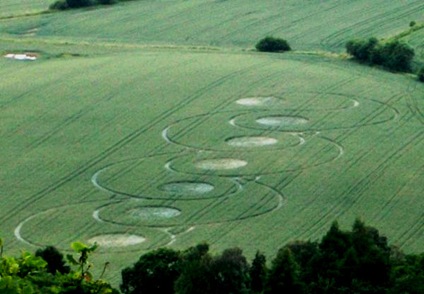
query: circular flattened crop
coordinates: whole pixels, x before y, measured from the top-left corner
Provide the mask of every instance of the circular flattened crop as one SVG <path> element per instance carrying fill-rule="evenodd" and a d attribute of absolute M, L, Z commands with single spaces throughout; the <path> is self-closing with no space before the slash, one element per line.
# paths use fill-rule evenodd
<path fill-rule="evenodd" d="M 196 182 L 169 182 L 171 183 L 166 183 L 160 186 L 159 185 L 159 189 L 172 194 L 191 195 L 199 195 L 204 194 L 210 192 L 214 189 L 214 186 L 210 184 L 206 183 Z"/>
<path fill-rule="evenodd" d="M 198 175 L 234 176 L 233 177 L 252 175 L 274 174 L 289 171 L 301 170 L 321 165 L 338 159 L 343 153 L 343 147 L 335 142 L 317 135 L 308 138 L 305 142 L 297 147 L 280 150 L 239 153 L 221 152 L 218 158 L 216 153 L 212 152 L 204 152 L 177 157 L 170 163 L 169 168 L 177 172 Z"/>
<path fill-rule="evenodd" d="M 236 100 L 235 103 L 250 109 L 256 109 L 265 108 L 275 110 L 286 110 L 330 111 L 343 110 L 357 107 L 359 104 L 355 97 L 341 94 L 330 93 L 308 92 L 297 91 L 295 92 L 288 92 L 281 94 L 281 98 L 277 98 L 272 96 L 268 97 L 249 97 Z"/>
<path fill-rule="evenodd" d="M 289 148 L 300 144 L 300 139 L 296 134 L 278 133 L 269 134 L 267 130 L 257 130 L 251 129 L 247 131 L 236 126 L 233 121 L 234 116 L 240 115 L 240 112 L 225 112 L 191 117 L 174 123 L 164 130 L 162 134 L 165 140 L 170 143 L 194 149 L 210 151 L 228 151 L 243 147 L 243 151 L 255 151 L 256 149 L 267 150 L 271 150 Z"/>
<path fill-rule="evenodd" d="M 237 137 L 231 138 L 226 140 L 227 144 L 233 147 L 239 147 L 243 148 L 256 147 L 272 145 L 278 144 L 278 140 L 274 138 L 270 137 L 260 136 L 245 136 L 243 137 Z"/>
<path fill-rule="evenodd" d="M 158 220 L 172 218 L 177 216 L 181 214 L 180 210 L 176 209 L 177 208 L 158 206 L 142 206 L 138 207 L 134 207 L 124 213 L 130 214 L 129 215 L 129 216 L 135 219 L 144 220 Z"/>
<path fill-rule="evenodd" d="M 167 205 L 164 200 L 162 206 L 160 201 L 142 200 L 131 199 L 104 206 L 98 209 L 98 217 L 103 222 L 118 224 L 126 226 L 160 228 L 228 222 L 250 218 L 270 212 L 280 208 L 283 204 L 283 196 L 274 190 L 266 186 L 253 182 L 248 182 L 239 193 L 231 196 L 213 199 L 206 199 L 194 201 L 173 201 L 172 207 Z"/>
<path fill-rule="evenodd" d="M 104 234 L 102 235 L 98 235 L 93 237 L 88 240 L 88 243 L 93 244 L 95 243 L 102 247 L 125 247 L 130 246 L 137 245 L 146 241 L 144 237 L 136 235 L 130 234 Z"/>
<path fill-rule="evenodd" d="M 236 104 L 238 104 L 244 106 L 252 107 L 265 106 L 274 107 L 280 105 L 284 105 L 284 100 L 271 96 L 267 97 L 255 97 L 241 98 L 237 100 L 236 99 Z"/>
<path fill-rule="evenodd" d="M 308 123 L 308 119 L 302 117 L 290 116 L 264 116 L 266 117 L 261 117 L 257 119 L 256 120 L 257 123 L 261 125 L 267 126 L 273 128 L 285 127 L 286 126 L 300 125 Z"/>
<path fill-rule="evenodd" d="M 286 110 L 281 112 L 271 111 L 254 112 L 241 114 L 233 118 L 232 123 L 235 126 L 251 130 L 290 132 L 304 132 L 354 128 L 363 126 L 381 124 L 396 119 L 399 111 L 386 104 L 373 100 L 363 99 L 358 106 L 344 111 L 316 111 L 302 110 L 290 111 Z"/>
<path fill-rule="evenodd" d="M 247 161 L 233 158 L 218 158 L 216 159 L 206 159 L 198 161 L 194 163 L 195 167 L 200 169 L 207 170 L 228 170 L 237 169 L 243 167 L 247 165 Z"/>
<path fill-rule="evenodd" d="M 18 240 L 29 245 L 40 247 L 50 245 L 54 246 L 62 250 L 69 250 L 69 245 L 76 240 L 93 243 L 96 242 L 100 245 L 99 250 L 110 250 L 118 252 L 132 250 L 126 246 L 132 246 L 134 250 L 145 249 L 155 243 L 163 245 L 171 241 L 167 233 L 147 228 L 125 227 L 113 223 L 103 222 L 98 216 L 99 212 L 98 208 L 99 202 L 91 202 L 70 205 L 53 208 L 40 212 L 29 217 L 22 221 L 15 229 L 15 235 Z M 92 215 L 96 215 L 95 219 Z"/>
<path fill-rule="evenodd" d="M 176 173 L 169 169 L 168 157 L 159 156 L 157 157 L 145 158 L 133 160 L 129 160 L 110 165 L 100 170 L 93 175 L 92 180 L 93 184 L 100 189 L 115 194 L 138 198 L 172 200 L 192 200 L 223 197 L 237 192 L 237 186 L 233 181 L 223 178 L 216 178 L 192 175 L 190 176 Z"/>

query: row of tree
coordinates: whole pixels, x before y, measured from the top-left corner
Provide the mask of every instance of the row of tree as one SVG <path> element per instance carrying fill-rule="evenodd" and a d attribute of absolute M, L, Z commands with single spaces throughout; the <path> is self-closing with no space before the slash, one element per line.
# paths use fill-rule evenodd
<path fill-rule="evenodd" d="M 136 263 L 122 270 L 122 281 L 120 287 L 121 293 L 202 294 L 292 293 L 296 294 L 311 293 L 406 293 L 413 294 L 424 293 L 424 254 L 406 254 L 397 248 L 389 245 L 387 239 L 375 229 L 356 219 L 350 231 L 342 231 L 336 221 L 320 241 L 294 241 L 281 247 L 269 264 L 265 255 L 258 251 L 250 264 L 240 248 L 228 248 L 220 254 L 212 254 L 208 244 L 202 243 L 182 251 L 169 248 L 161 248 L 142 255 Z M 41 293 L 49 294 L 120 293 L 107 282 L 101 279 L 94 279 L 90 273 L 89 255 L 97 248 L 76 242 L 71 245 L 78 257 L 68 254 L 65 261 L 64 256 L 56 249 L 50 246 L 39 250 L 34 254 L 24 252 L 17 258 L 4 256 L 2 242 L 0 238 L 0 293 Z"/>
<path fill-rule="evenodd" d="M 415 55 L 414 49 L 409 46 L 405 43 L 401 42 L 398 40 L 393 40 L 385 42 L 382 42 L 373 37 L 374 38 L 355 40 L 351 40 L 346 43 L 346 51 L 360 61 L 365 62 L 371 65 L 380 65 L 394 71 L 403 72 L 411 72 L 412 62 Z"/>
<path fill-rule="evenodd" d="M 239 248 L 226 249 L 219 255 L 210 254 L 208 244 L 200 244 L 183 251 L 178 251 L 168 248 L 159 249 L 145 254 L 132 266 L 122 270 L 122 283 L 120 288 L 123 293 L 177 293 L 182 294 L 225 293 L 371 293 L 424 293 L 424 254 L 408 255 L 396 248 L 389 246 L 385 237 L 380 235 L 377 229 L 365 225 L 361 220 L 355 220 L 351 231 L 342 231 L 336 221 L 320 242 L 304 241 L 291 242 L 279 249 L 276 256 L 268 267 L 265 255 L 258 251 L 250 265 Z"/>

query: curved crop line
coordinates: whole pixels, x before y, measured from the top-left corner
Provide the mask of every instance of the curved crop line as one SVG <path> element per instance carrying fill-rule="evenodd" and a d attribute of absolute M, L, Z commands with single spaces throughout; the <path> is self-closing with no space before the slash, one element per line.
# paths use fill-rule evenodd
<path fill-rule="evenodd" d="M 340 200 L 339 203 L 336 203 L 329 208 L 325 213 L 325 214 L 312 224 L 307 227 L 301 228 L 302 233 L 299 237 L 308 235 L 312 230 L 317 231 L 319 230 L 328 223 L 327 219 L 331 214 L 333 212 L 342 205 L 344 201 Z M 350 162 L 352 163 L 344 168 L 347 170 L 354 166 L 361 160 L 373 151 L 370 149 L 366 149 L 361 156 L 356 156 L 354 161 Z M 342 142 L 344 138 L 348 138 L 351 134 L 355 133 L 357 128 L 353 128 L 336 138 L 337 141 Z M 393 95 L 389 101 L 395 100 L 398 101 L 401 95 Z M 319 197 L 316 197 L 311 201 L 313 202 Z M 343 197 L 340 197 L 337 199 L 343 199 Z M 371 120 L 374 118 L 372 116 Z M 381 104 L 385 105 L 384 103 Z M 367 177 L 363 178 L 366 179 Z M 337 214 L 340 215 L 340 213 Z"/>
<path fill-rule="evenodd" d="M 102 191 L 106 192 L 113 195 L 118 195 L 130 197 L 139 199 L 160 200 L 179 200 L 184 201 L 199 200 L 198 197 L 179 199 L 181 198 L 176 199 L 171 197 L 156 197 L 133 193 L 129 193 L 110 188 L 99 183 L 98 179 L 99 175 L 115 165 L 116 164 L 120 164 L 124 162 L 135 162 L 131 158 L 130 160 L 126 160 L 111 164 L 99 170 L 91 177 L 91 181 L 94 186 Z M 222 197 L 235 195 L 241 191 L 242 187 L 240 184 L 235 181 L 234 180 L 236 189 L 234 192 L 232 187 L 229 188 L 228 192 L 223 193 L 223 195 L 206 197 L 201 198 L 202 200 L 220 198 Z M 180 173 L 172 168 L 171 164 L 172 158 L 170 162 L 169 160 L 165 165 L 165 169 L 172 172 Z M 152 186 L 153 179 L 147 184 Z M 138 159 L 139 162 L 142 159 Z M 173 159 L 178 158 L 177 156 Z"/>
<path fill-rule="evenodd" d="M 283 172 L 281 171 L 287 172 L 291 172 L 299 170 L 304 170 L 323 165 L 332 162 L 336 160 L 342 156 L 344 152 L 344 148 L 341 144 L 336 142 L 335 140 L 331 140 L 323 136 L 319 136 L 319 138 L 328 142 L 330 147 L 331 145 L 338 150 L 337 155 L 331 158 L 324 161 L 309 165 L 305 167 L 293 168 L 279 169 L 275 171 L 271 171 L 265 172 L 266 171 L 250 172 L 240 172 L 234 171 L 234 173 L 227 173 L 230 171 L 225 171 L 223 175 L 220 171 L 216 171 L 219 177 L 237 177 L 256 176 L 276 174 Z M 188 156 L 190 155 L 183 155 L 172 158 L 169 162 L 168 168 L 177 173 L 183 174 L 194 175 L 204 175 L 208 172 L 201 172 L 181 170 L 175 168 L 173 162 L 178 159 L 182 157 Z M 321 154 L 323 150 L 319 150 L 317 154 Z M 326 148 L 332 148 L 327 146 Z"/>
<path fill-rule="evenodd" d="M 281 209 L 287 201 L 283 194 L 274 187 L 265 184 L 260 182 L 259 180 L 255 180 L 255 183 L 273 191 L 277 196 L 278 200 L 278 204 L 272 209 L 260 214 L 254 215 L 247 217 L 242 217 L 241 215 L 245 214 L 245 212 L 240 214 L 239 218 L 235 220 L 226 222 L 227 225 L 221 229 L 219 235 L 218 233 L 213 235 L 209 241 L 212 244 L 223 238 L 237 226 L 240 225 L 240 221 L 250 218 L 253 218 L 262 216 L 266 214 L 275 212 Z"/>
<path fill-rule="evenodd" d="M 328 12 L 333 10 L 342 5 L 344 4 L 340 2 L 341 3 L 336 3 L 328 8 L 324 10 L 325 9 L 319 9 L 313 10 L 313 12 L 297 19 L 291 24 L 297 24 L 301 23 L 306 20 L 307 20 L 316 15 L 318 16 L 319 15 L 325 13 L 323 12 Z M 282 30 L 286 30 L 287 28 L 287 24 L 284 24 L 284 25 L 277 27 L 276 28 L 269 31 L 266 35 L 272 35 L 276 34 Z M 293 37 L 292 35 L 292 40 L 296 40 L 296 35 L 294 35 Z M 302 35 L 306 34 L 302 31 Z M 268 19 L 267 17 L 267 21 L 268 23 Z"/>
<path fill-rule="evenodd" d="M 0 220 L 3 221 L 9 218 L 15 212 L 27 208 L 35 202 L 58 189 L 73 179 L 81 175 L 98 164 L 102 161 L 116 152 L 126 145 L 132 142 L 142 134 L 161 122 L 167 117 L 190 104 L 192 102 L 200 98 L 211 89 L 216 87 L 227 81 L 231 78 L 249 70 L 257 68 L 256 64 L 220 77 L 206 86 L 196 91 L 176 107 L 168 109 L 144 126 L 137 129 L 110 146 L 77 169 L 63 176 L 53 183 L 42 189 L 29 197 L 29 199 L 23 203 L 20 203 L 11 208 L 9 213 L 4 214 Z"/>
<path fill-rule="evenodd" d="M 398 157 L 402 156 L 402 152 L 406 152 L 411 144 L 416 141 L 418 136 L 414 135 L 408 140 L 399 148 L 395 150 L 391 150 L 390 154 L 381 162 L 380 162 L 378 166 L 372 169 L 368 170 L 367 174 L 366 174 L 353 185 L 337 198 L 341 200 L 330 207 L 321 218 L 308 228 L 306 230 L 302 230 L 302 236 L 306 235 L 312 230 L 319 230 L 327 223 L 327 219 L 330 217 L 333 212 L 338 211 L 334 214 L 341 215 L 347 211 L 357 203 L 362 200 L 367 187 L 373 183 L 371 182 L 378 180 L 384 175 L 384 171 L 385 167 Z M 343 201 L 345 195 L 359 195 L 354 199 L 348 199 L 348 204 L 347 206 L 344 199 Z M 348 168 L 355 165 L 357 163 L 353 162 Z M 424 135 L 424 132 L 420 131 L 419 136 Z M 420 142 L 424 140 L 424 136 L 419 140 Z M 365 153 L 372 152 L 369 151 Z"/>
<path fill-rule="evenodd" d="M 227 112 L 227 111 L 223 110 L 234 102 L 230 98 L 229 100 L 225 100 L 214 109 L 206 113 L 182 119 L 178 121 L 173 123 L 171 126 L 176 124 L 182 121 L 189 120 L 195 118 L 199 118 L 191 123 L 183 129 L 182 129 L 173 136 L 175 138 L 182 137 L 187 134 L 195 128 L 203 123 L 209 119 L 212 115 Z M 277 76 L 277 73 L 271 73 L 254 82 L 249 84 L 249 88 L 243 91 L 247 93 L 252 89 L 258 84 L 260 84 L 264 81 L 269 80 L 273 76 Z M 268 64 L 263 64 L 262 67 L 264 67 Z M 185 146 L 190 148 L 192 146 Z M 173 143 L 177 144 L 174 140 Z"/>
<path fill-rule="evenodd" d="M 352 31 L 356 30 L 355 35 L 362 35 L 365 33 L 370 31 L 371 23 L 372 27 L 379 28 L 384 24 L 397 20 L 401 17 L 405 17 L 422 9 L 424 6 L 421 1 L 416 1 L 416 3 L 411 3 L 405 10 L 401 10 L 397 7 L 376 15 L 373 15 L 363 21 L 357 22 L 322 39 L 320 43 L 323 47 L 323 48 L 332 49 L 347 41 L 344 37 L 343 40 L 337 40 L 340 37 L 346 35 L 347 31 L 352 36 Z M 358 30 L 361 26 L 363 28 Z M 336 42 L 332 41 L 336 40 Z"/>
<path fill-rule="evenodd" d="M 415 182 L 418 178 L 422 177 L 422 174 L 424 170 L 424 165 L 422 165 L 412 176 L 409 180 L 404 182 L 401 186 L 397 187 L 397 189 L 392 195 L 384 204 L 381 209 L 381 213 L 373 219 L 372 218 L 373 221 L 382 222 L 390 213 L 392 209 L 392 208 L 396 206 L 396 202 L 400 199 L 399 196 L 402 192 L 403 189 L 407 188 L 410 183 Z M 405 235 L 407 232 L 406 230 L 401 236 Z M 421 222 L 417 222 L 416 224 L 423 223 Z M 410 228 L 409 227 L 408 231 L 412 229 Z"/>
<path fill-rule="evenodd" d="M 165 128 L 162 132 L 162 136 L 166 142 L 172 144 L 194 150 L 212 152 L 224 152 L 232 150 L 231 148 L 226 149 L 224 148 L 220 149 L 216 148 L 206 148 L 198 146 L 187 144 L 182 143 L 175 140 L 170 137 L 168 133 L 171 128 L 175 126 L 182 121 L 192 119 L 193 117 L 190 117 L 178 121 L 172 124 Z M 293 147 L 304 144 L 305 140 L 300 136 L 298 132 L 292 132 L 291 135 L 299 137 L 299 143 L 288 146 L 266 146 L 268 150 L 280 150 Z M 273 133 L 272 130 L 264 129 L 260 129 L 261 133 L 260 135 L 268 135 Z M 242 150 L 245 152 L 254 152 L 258 150 L 256 150 L 247 148 Z M 235 120 L 230 118 L 230 124 L 236 127 L 238 127 L 233 121 Z M 194 117 L 203 116 L 208 116 L 208 114 L 203 115 L 198 115 Z M 249 114 L 249 112 L 244 112 L 240 115 Z M 233 111 L 229 111 L 228 113 L 233 113 Z M 247 128 L 251 130 L 256 130 L 251 128 Z M 219 114 L 224 113 L 223 111 Z M 244 127 L 239 127 L 242 128 Z M 286 132 L 289 133 L 291 132 Z M 179 135 L 182 136 L 184 135 Z"/>
<path fill-rule="evenodd" d="M 52 211 L 54 211 L 58 209 L 69 207 L 80 205 L 83 203 L 90 203 L 101 202 L 98 200 L 93 200 L 89 201 L 84 202 L 65 205 L 58 206 L 50 208 L 32 215 L 26 218 L 19 223 L 16 227 L 14 231 L 14 234 L 17 240 L 31 246 L 39 247 L 44 245 L 33 242 L 31 242 L 22 237 L 21 231 L 23 226 L 35 218 L 41 215 L 46 214 Z"/>

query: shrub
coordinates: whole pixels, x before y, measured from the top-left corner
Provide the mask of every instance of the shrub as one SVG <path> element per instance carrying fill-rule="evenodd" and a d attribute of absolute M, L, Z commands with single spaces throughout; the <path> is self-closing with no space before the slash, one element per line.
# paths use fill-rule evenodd
<path fill-rule="evenodd" d="M 67 4 L 69 8 L 76 8 L 87 7 L 93 5 L 93 2 L 90 0 L 66 0 Z"/>
<path fill-rule="evenodd" d="M 115 0 L 97 0 L 97 3 L 101 5 L 110 5 L 115 4 L 119 1 Z"/>
<path fill-rule="evenodd" d="M 400 42 L 396 40 L 397 41 L 392 41 L 387 43 L 382 46 L 382 54 L 384 58 L 382 65 L 392 70 L 397 71 L 401 71 L 406 72 L 411 70 L 411 63 L 413 58 L 415 54 L 413 48 L 404 43 Z"/>
<path fill-rule="evenodd" d="M 64 10 L 72 8 L 79 8 L 91 6 L 95 4 L 92 0 L 58 0 L 49 6 L 49 9 L 54 10 Z"/>
<path fill-rule="evenodd" d="M 278 38 L 276 38 L 268 36 L 260 40 L 255 46 L 258 51 L 265 52 L 280 52 L 289 51 L 292 49 L 291 48 L 286 40 Z"/>
<path fill-rule="evenodd" d="M 418 77 L 419 81 L 424 82 L 424 67 L 422 67 L 419 72 L 418 75 Z"/>
<path fill-rule="evenodd" d="M 51 10 L 65 10 L 69 8 L 66 1 L 64 0 L 60 0 L 58 1 L 57 1 L 50 5 L 49 8 Z"/>
<path fill-rule="evenodd" d="M 391 70 L 396 71 L 407 72 L 411 70 L 411 64 L 415 54 L 413 48 L 397 40 L 381 43 L 375 38 L 371 38 L 367 40 L 351 40 L 346 43 L 346 51 L 358 60 L 372 64 L 381 65 Z"/>

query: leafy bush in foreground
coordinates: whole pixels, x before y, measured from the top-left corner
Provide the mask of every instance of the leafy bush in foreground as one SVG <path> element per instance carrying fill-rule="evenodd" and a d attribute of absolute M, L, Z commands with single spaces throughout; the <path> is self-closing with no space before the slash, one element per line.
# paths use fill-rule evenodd
<path fill-rule="evenodd" d="M 280 52 L 289 51 L 292 49 L 291 48 L 286 40 L 280 38 L 276 38 L 269 36 L 267 36 L 259 41 L 256 45 L 255 47 L 258 51 L 265 52 Z"/>
<path fill-rule="evenodd" d="M 35 293 L 52 294 L 69 294 L 74 293 L 83 294 L 87 293 L 110 294 L 119 293 L 111 285 L 101 279 L 95 280 L 90 273 L 87 260 L 89 255 L 96 249 L 96 246 L 89 247 L 79 242 L 72 243 L 72 247 L 79 256 L 78 260 L 74 258 L 70 254 L 67 256 L 70 263 L 78 267 L 76 270 L 72 270 L 65 263 L 63 259 L 63 255 L 52 246 L 38 250 L 35 255 L 25 251 L 18 257 L 3 256 L 3 248 L 2 239 L 0 239 L 0 293 L 16 294 L 25 293 L 31 294 Z"/>

